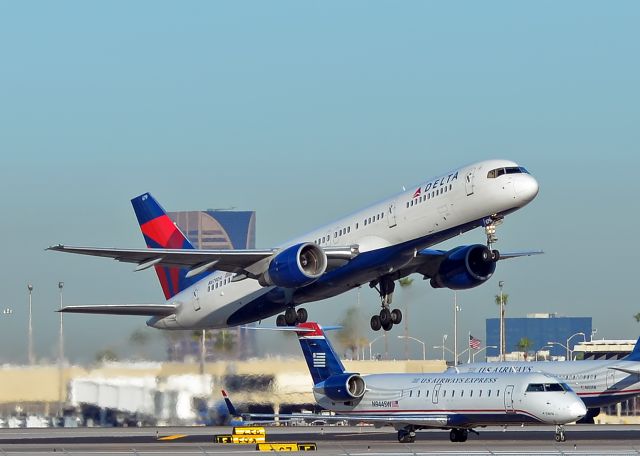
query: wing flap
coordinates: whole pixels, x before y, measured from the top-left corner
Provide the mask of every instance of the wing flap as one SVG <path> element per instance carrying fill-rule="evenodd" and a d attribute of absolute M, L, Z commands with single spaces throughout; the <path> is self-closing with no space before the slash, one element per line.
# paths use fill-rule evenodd
<path fill-rule="evenodd" d="M 89 305 L 67 306 L 62 308 L 57 312 L 68 313 L 102 314 L 117 315 L 157 316 L 166 316 L 175 313 L 176 309 L 176 305 L 166 304 L 110 304 L 106 305 Z"/>

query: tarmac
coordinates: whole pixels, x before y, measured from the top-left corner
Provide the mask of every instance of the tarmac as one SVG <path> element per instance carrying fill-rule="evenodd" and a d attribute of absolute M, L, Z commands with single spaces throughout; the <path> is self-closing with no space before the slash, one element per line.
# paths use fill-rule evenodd
<path fill-rule="evenodd" d="M 367 427 L 266 427 L 267 442 L 315 442 L 318 450 L 310 454 L 362 456 L 360 455 L 460 455 L 464 454 L 485 455 L 576 455 L 597 454 L 620 455 L 640 455 L 640 425 L 580 425 L 566 427 L 567 442 L 557 443 L 554 439 L 554 427 L 532 427 L 488 428 L 479 430 L 480 435 L 470 434 L 466 443 L 450 443 L 448 431 L 438 430 L 418 431 L 415 444 L 398 444 L 395 430 L 389 427 L 378 429 Z M 226 444 L 214 443 L 214 435 L 231 434 L 231 427 L 161 427 L 157 428 L 86 428 L 0 429 L 0 455 L 46 455 L 53 454 L 82 455 L 178 455 L 259 454 L 255 444 Z"/>

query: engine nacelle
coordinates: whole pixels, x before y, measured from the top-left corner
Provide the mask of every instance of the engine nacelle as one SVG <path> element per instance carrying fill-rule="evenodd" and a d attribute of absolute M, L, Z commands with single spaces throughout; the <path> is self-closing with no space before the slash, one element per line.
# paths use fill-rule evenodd
<path fill-rule="evenodd" d="M 431 280 L 432 287 L 437 288 L 447 288 L 455 290 L 461 290 L 475 287 L 483 283 L 491 277 L 496 268 L 496 261 L 491 252 L 485 245 L 479 245 L 461 246 L 453 249 L 446 253 L 445 259 L 443 260 L 437 273 Z"/>
<path fill-rule="evenodd" d="M 321 394 L 334 401 L 342 402 L 360 398 L 364 395 L 366 387 L 364 379 L 360 375 L 345 373 L 346 374 L 335 375 L 328 378 L 314 387 L 315 394 Z"/>
<path fill-rule="evenodd" d="M 267 270 L 260 278 L 259 281 L 262 286 L 276 286 L 288 288 L 295 288 L 307 285 L 315 281 L 325 272 L 327 265 L 327 256 L 323 249 L 312 243 L 302 243 L 290 247 L 277 254 L 271 261 Z"/>

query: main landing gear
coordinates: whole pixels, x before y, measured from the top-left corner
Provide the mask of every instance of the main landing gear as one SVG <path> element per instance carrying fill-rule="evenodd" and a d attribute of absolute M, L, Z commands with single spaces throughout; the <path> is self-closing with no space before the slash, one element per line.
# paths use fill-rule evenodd
<path fill-rule="evenodd" d="M 370 325 L 372 330 L 377 331 L 381 329 L 388 331 L 392 328 L 394 324 L 399 324 L 402 320 L 402 312 L 398 309 L 389 310 L 390 305 L 392 301 L 392 295 L 395 288 L 395 283 L 392 278 L 383 276 L 379 280 L 378 284 L 380 288 L 376 288 L 381 298 L 381 304 L 382 308 L 379 314 L 371 317 Z M 376 287 L 376 283 L 372 282 L 369 286 Z"/>
<path fill-rule="evenodd" d="M 556 425 L 555 437 L 555 441 L 558 442 L 565 442 L 566 440 L 564 425 Z"/>
<path fill-rule="evenodd" d="M 398 430 L 398 441 L 401 443 L 413 443 L 415 442 L 416 434 L 414 428 L 410 426 L 410 427 L 403 429 Z"/>
<path fill-rule="evenodd" d="M 304 308 L 300 308 L 296 310 L 294 307 L 288 307 L 283 314 L 278 315 L 276 319 L 276 326 L 294 326 L 299 323 L 305 323 L 308 318 L 308 311 Z"/>
<path fill-rule="evenodd" d="M 455 428 L 450 430 L 450 441 L 453 442 L 464 442 L 467 440 L 469 431 L 466 429 L 459 428 Z"/>

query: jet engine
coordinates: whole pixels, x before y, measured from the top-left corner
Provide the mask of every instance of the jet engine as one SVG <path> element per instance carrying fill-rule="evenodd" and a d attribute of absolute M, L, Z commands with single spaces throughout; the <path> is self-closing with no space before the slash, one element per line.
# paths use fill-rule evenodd
<path fill-rule="evenodd" d="M 431 286 L 434 288 L 447 288 L 455 290 L 461 290 L 475 287 L 483 283 L 491 277 L 496 268 L 496 256 L 486 246 L 477 244 L 476 245 L 462 246 L 455 248 L 446 253 L 445 257 L 441 263 L 436 275 L 431 278 Z"/>
<path fill-rule="evenodd" d="M 321 394 L 334 401 L 342 402 L 360 398 L 364 395 L 366 386 L 364 380 L 360 375 L 345 373 L 346 374 L 335 375 L 328 378 L 323 382 L 319 384 L 314 388 L 314 393 Z"/>
<path fill-rule="evenodd" d="M 287 248 L 277 254 L 271 261 L 267 270 L 260 278 L 259 281 L 262 286 L 277 286 L 287 288 L 294 288 L 306 286 L 315 281 L 325 272 L 327 265 L 327 257 L 325 252 L 318 245 L 311 243 L 302 243 Z"/>

